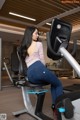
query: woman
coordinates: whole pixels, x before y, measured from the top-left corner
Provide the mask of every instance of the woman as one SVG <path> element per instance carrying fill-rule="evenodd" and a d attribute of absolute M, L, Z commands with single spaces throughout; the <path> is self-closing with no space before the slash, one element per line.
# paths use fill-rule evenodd
<path fill-rule="evenodd" d="M 41 85 L 46 84 L 44 85 L 49 84 L 51 85 L 52 104 L 53 111 L 55 111 L 55 102 L 57 98 L 63 94 L 63 88 L 61 82 L 54 73 L 50 71 L 50 70 L 46 68 L 45 63 L 43 51 L 43 47 L 41 41 L 40 43 L 39 38 L 38 29 L 34 27 L 28 27 L 25 31 L 23 40 L 21 45 L 22 55 L 25 60 L 25 61 L 27 68 L 27 75 L 30 82 L 36 84 L 43 84 Z"/>

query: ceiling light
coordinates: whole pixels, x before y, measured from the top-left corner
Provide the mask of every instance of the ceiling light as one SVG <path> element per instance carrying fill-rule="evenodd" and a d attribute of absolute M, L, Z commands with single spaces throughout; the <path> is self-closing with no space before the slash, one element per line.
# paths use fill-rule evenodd
<path fill-rule="evenodd" d="M 33 21 L 36 21 L 36 19 L 28 17 L 18 14 L 11 12 L 8 13 L 11 15 L 12 15 L 23 18 Z"/>
<path fill-rule="evenodd" d="M 51 23 L 45 23 L 50 26 L 51 26 Z"/>

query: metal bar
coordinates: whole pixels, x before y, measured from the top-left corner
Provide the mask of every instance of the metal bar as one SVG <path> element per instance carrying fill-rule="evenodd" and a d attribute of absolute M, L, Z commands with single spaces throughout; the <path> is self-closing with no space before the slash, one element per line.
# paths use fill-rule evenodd
<path fill-rule="evenodd" d="M 50 22 L 55 18 L 59 18 L 59 19 L 70 15 L 76 13 L 80 11 L 80 7 L 78 7 L 73 9 L 72 9 L 68 11 L 62 13 L 56 16 L 50 18 L 43 21 L 38 24 L 37 23 L 37 27 L 41 27 L 42 26 L 48 22 Z"/>
<path fill-rule="evenodd" d="M 6 71 L 11 82 L 13 83 L 13 81 L 8 69 L 6 63 L 5 62 L 3 63 Z"/>
<path fill-rule="evenodd" d="M 78 63 L 67 50 L 63 47 L 62 46 L 59 50 L 60 53 L 61 51 L 62 56 L 64 56 L 66 60 L 67 60 L 76 72 L 80 78 L 80 65 Z"/>

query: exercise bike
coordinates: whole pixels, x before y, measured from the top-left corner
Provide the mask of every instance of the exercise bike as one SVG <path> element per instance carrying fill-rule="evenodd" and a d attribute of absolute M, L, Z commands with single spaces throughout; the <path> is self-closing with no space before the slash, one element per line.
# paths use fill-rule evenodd
<path fill-rule="evenodd" d="M 80 78 L 80 66 L 77 62 L 73 57 L 67 50 L 69 43 L 71 32 L 72 28 L 71 24 L 70 24 L 59 19 L 54 19 L 52 22 L 51 28 L 50 32 L 47 33 L 47 53 L 48 57 L 52 59 L 53 60 L 58 60 L 62 58 L 63 56 L 66 59 L 76 72 Z M 74 113 L 73 117 L 68 120 L 79 120 L 80 118 L 80 105 L 79 107 L 80 101 L 80 91 L 77 91 L 75 92 L 70 93 L 66 94 L 65 93 L 65 97 L 71 98 L 69 99 L 71 100 L 74 107 Z M 65 114 L 63 113 L 65 112 L 61 113 L 61 120 L 67 120 L 67 118 L 65 118 L 63 114 Z M 62 97 L 58 100 L 60 101 L 64 99 L 64 97 Z"/>

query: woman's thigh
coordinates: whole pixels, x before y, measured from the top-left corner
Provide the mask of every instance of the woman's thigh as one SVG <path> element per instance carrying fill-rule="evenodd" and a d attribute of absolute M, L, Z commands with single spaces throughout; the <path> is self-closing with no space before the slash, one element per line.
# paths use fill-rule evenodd
<path fill-rule="evenodd" d="M 34 83 L 39 84 L 37 83 L 42 84 L 55 84 L 55 85 L 60 83 L 60 82 L 55 74 L 53 73 L 48 69 L 40 62 L 36 62 L 35 64 L 31 65 L 31 67 L 29 68 L 27 73 L 28 75 L 29 80 Z"/>

